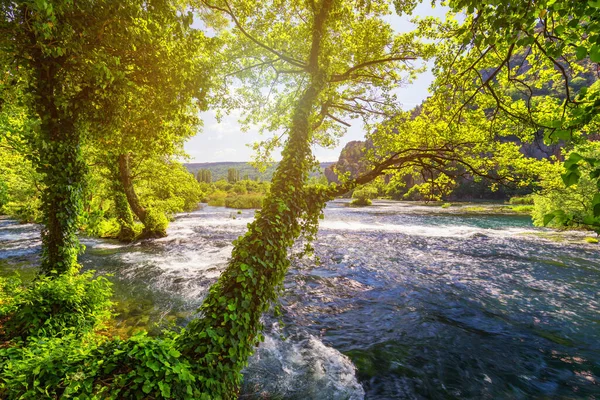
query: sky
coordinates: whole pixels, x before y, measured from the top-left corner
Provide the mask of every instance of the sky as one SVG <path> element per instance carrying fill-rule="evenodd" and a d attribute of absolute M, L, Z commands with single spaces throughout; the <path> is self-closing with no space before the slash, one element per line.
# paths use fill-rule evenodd
<path fill-rule="evenodd" d="M 243 133 L 238 122 L 240 112 L 234 112 L 222 118 L 220 122 L 215 119 L 215 111 L 208 111 L 200 114 L 204 124 L 202 131 L 188 141 L 184 147 L 190 158 L 189 162 L 221 162 L 226 161 L 244 162 L 252 159 L 253 151 L 248 145 L 266 138 L 259 134 L 257 129 L 251 129 Z M 419 76 L 413 83 L 399 89 L 398 96 L 403 108 L 408 110 L 421 103 L 428 95 L 428 87 L 434 78 L 429 70 Z M 337 161 L 342 148 L 350 141 L 357 140 L 363 140 L 365 135 L 362 124 L 359 119 L 351 120 L 352 126 L 348 128 L 346 135 L 340 139 L 339 145 L 332 149 L 326 149 L 317 147 L 313 148 L 314 153 L 320 162 Z M 412 15 L 421 17 L 430 16 L 444 17 L 447 9 L 440 7 L 432 8 L 430 3 L 426 1 L 417 6 Z M 409 21 L 410 17 L 400 17 L 394 15 L 389 17 L 389 21 L 397 32 L 405 32 L 410 30 L 414 27 Z M 279 156 L 275 156 L 276 161 Z"/>

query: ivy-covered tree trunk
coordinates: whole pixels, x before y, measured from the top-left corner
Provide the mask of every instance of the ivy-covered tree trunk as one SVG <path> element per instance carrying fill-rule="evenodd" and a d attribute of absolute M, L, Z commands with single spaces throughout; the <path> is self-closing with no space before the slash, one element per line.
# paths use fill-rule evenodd
<path fill-rule="evenodd" d="M 131 209 L 141 222 L 143 223 L 147 215 L 147 210 L 141 205 L 134 188 L 131 176 L 130 161 L 130 154 L 120 154 L 118 157 L 119 174 L 120 182 L 127 200 Z"/>
<path fill-rule="evenodd" d="M 119 185 L 119 187 L 115 189 L 114 197 L 117 219 L 120 229 L 117 238 L 119 241 L 126 242 L 130 242 L 135 239 L 134 220 L 125 194 Z"/>
<path fill-rule="evenodd" d="M 34 144 L 38 151 L 38 169 L 43 175 L 44 190 L 42 194 L 42 207 L 43 217 L 41 274 L 58 275 L 75 272 L 78 268 L 77 257 L 81 249 L 77 236 L 77 220 L 82 209 L 83 181 L 85 166 L 81 153 L 80 136 L 75 124 L 75 117 L 71 114 L 73 110 L 65 110 L 58 106 L 56 96 L 61 90 L 58 73 L 60 60 L 46 57 L 39 50 L 33 63 L 36 76 L 31 87 L 32 91 L 37 98 L 36 104 L 40 122 L 39 133 L 33 138 Z"/>
<path fill-rule="evenodd" d="M 202 316 L 190 323 L 179 344 L 185 355 L 196 360 L 197 375 L 207 393 L 215 397 L 235 398 L 240 381 L 240 372 L 257 345 L 262 339 L 260 318 L 276 298 L 289 265 L 288 251 L 302 231 L 301 219 L 313 206 L 303 194 L 303 188 L 308 176 L 311 158 L 310 142 L 311 120 L 319 95 L 325 87 L 326 77 L 319 64 L 320 49 L 326 21 L 334 0 L 324 0 L 314 19 L 310 57 L 308 61 L 309 83 L 296 106 L 282 160 L 273 178 L 271 190 L 255 220 L 249 225 L 247 233 L 236 241 L 228 267 L 213 287 L 200 309 Z"/>
<path fill-rule="evenodd" d="M 157 210 L 148 210 L 142 206 L 136 193 L 131 176 L 131 171 L 130 162 L 131 158 L 129 154 L 120 154 L 118 158 L 119 174 L 120 182 L 127 200 L 131 209 L 138 218 L 144 224 L 144 229 L 142 233 L 142 237 L 162 237 L 166 236 L 166 229 L 168 222 L 163 214 Z"/>

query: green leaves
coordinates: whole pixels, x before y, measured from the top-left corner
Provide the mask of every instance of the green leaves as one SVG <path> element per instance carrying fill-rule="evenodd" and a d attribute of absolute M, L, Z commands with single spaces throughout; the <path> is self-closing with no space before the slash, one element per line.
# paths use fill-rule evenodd
<path fill-rule="evenodd" d="M 586 47 L 582 46 L 578 46 L 576 49 L 576 56 L 577 60 L 582 60 L 588 55 L 588 51 Z"/>
<path fill-rule="evenodd" d="M 564 163 L 565 173 L 561 175 L 564 184 L 568 187 L 575 184 L 579 181 L 581 174 L 579 170 L 579 162 L 585 158 L 577 153 L 571 153 L 568 159 Z"/>
<path fill-rule="evenodd" d="M 590 49 L 589 53 L 590 59 L 594 62 L 600 62 L 600 45 L 596 44 L 594 44 Z"/>

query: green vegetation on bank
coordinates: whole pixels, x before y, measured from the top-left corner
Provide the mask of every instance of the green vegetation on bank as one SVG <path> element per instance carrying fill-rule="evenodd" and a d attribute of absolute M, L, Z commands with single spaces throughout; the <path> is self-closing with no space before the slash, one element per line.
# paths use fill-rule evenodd
<path fill-rule="evenodd" d="M 205 2 L 82 0 L 15 0 L 0 4 L 0 116 L 2 160 L 0 195 L 3 209 L 24 220 L 38 220 L 43 224 L 39 279 L 25 285 L 10 279 L 1 281 L 0 304 L 0 397 L 11 399 L 66 398 L 122 398 L 235 399 L 239 394 L 241 371 L 263 336 L 263 315 L 277 303 L 290 262 L 289 251 L 298 238 L 306 239 L 308 255 L 327 201 L 354 190 L 357 201 L 367 203 L 374 193 L 431 201 L 445 201 L 464 177 L 493 191 L 504 185 L 534 193 L 534 217 L 538 224 L 598 228 L 600 215 L 600 158 L 591 139 L 597 130 L 598 84 L 587 85 L 587 78 L 600 61 L 600 9 L 597 2 L 556 0 L 524 1 L 451 0 L 446 3 L 458 17 L 443 22 L 428 18 L 416 22 L 415 32 L 396 33 L 388 21 L 391 10 L 402 16 L 412 15 L 417 2 L 328 0 L 273 3 L 239 0 Z M 137 236 L 152 238 L 165 235 L 169 214 L 194 207 L 204 196 L 209 203 L 241 207 L 263 205 L 244 235 L 234 241 L 228 265 L 186 328 L 149 337 L 141 333 L 124 339 L 110 334 L 110 288 L 105 279 L 79 273 L 78 257 L 82 250 L 77 234 L 81 227 L 100 235 L 111 234 L 128 241 Z M 217 176 L 201 175 L 201 184 L 176 161 L 183 153 L 183 143 L 200 129 L 199 112 L 209 108 L 220 114 L 237 109 L 244 129 L 257 128 L 266 138 L 254 147 L 261 162 L 283 149 L 269 188 L 243 178 L 246 174 L 227 169 L 227 181 L 208 182 Z M 344 170 L 335 186 L 309 180 L 318 165 L 312 148 L 334 146 L 356 117 L 367 122 L 365 158 L 355 175 Z M 431 96 L 413 111 L 402 110 L 395 90 L 425 69 L 429 60 L 435 63 Z M 522 143 L 534 143 L 542 135 L 544 144 L 565 146 L 560 158 L 531 156 L 522 151 Z M 529 204 L 507 205 L 516 212 Z"/>
<path fill-rule="evenodd" d="M 206 183 L 200 183 L 201 188 L 205 194 L 202 201 L 211 206 L 225 207 L 239 209 L 257 209 L 262 207 L 262 203 L 266 195 L 269 191 L 270 186 L 270 182 L 247 180 L 241 180 L 231 183 L 225 180 L 220 180 L 210 184 Z"/>

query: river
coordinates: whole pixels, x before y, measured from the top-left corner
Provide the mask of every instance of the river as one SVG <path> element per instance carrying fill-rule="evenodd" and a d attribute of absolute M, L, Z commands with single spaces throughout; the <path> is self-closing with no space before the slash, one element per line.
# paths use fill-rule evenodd
<path fill-rule="evenodd" d="M 600 252 L 597 244 L 585 244 L 581 233 L 569 232 L 558 235 L 563 241 L 549 240 L 547 231 L 534 228 L 528 217 L 496 215 L 462 215 L 459 209 L 444 210 L 380 200 L 370 207 L 350 208 L 342 200 L 329 203 L 315 246 L 320 262 L 312 258 L 295 260 L 287 276 L 281 302 L 283 318 L 266 315 L 267 337 L 247 367 L 241 398 L 326 399 L 527 399 L 531 398 L 600 399 Z M 226 264 L 233 240 L 244 232 L 254 213 L 206 206 L 199 211 L 178 215 L 171 225 L 166 238 L 125 245 L 110 240 L 82 239 L 87 248 L 81 260 L 85 268 L 112 275 L 122 329 L 186 323 Z M 40 253 L 39 227 L 19 224 L 0 219 L 0 267 L 4 276 L 17 269 L 24 275 L 31 275 Z"/>

